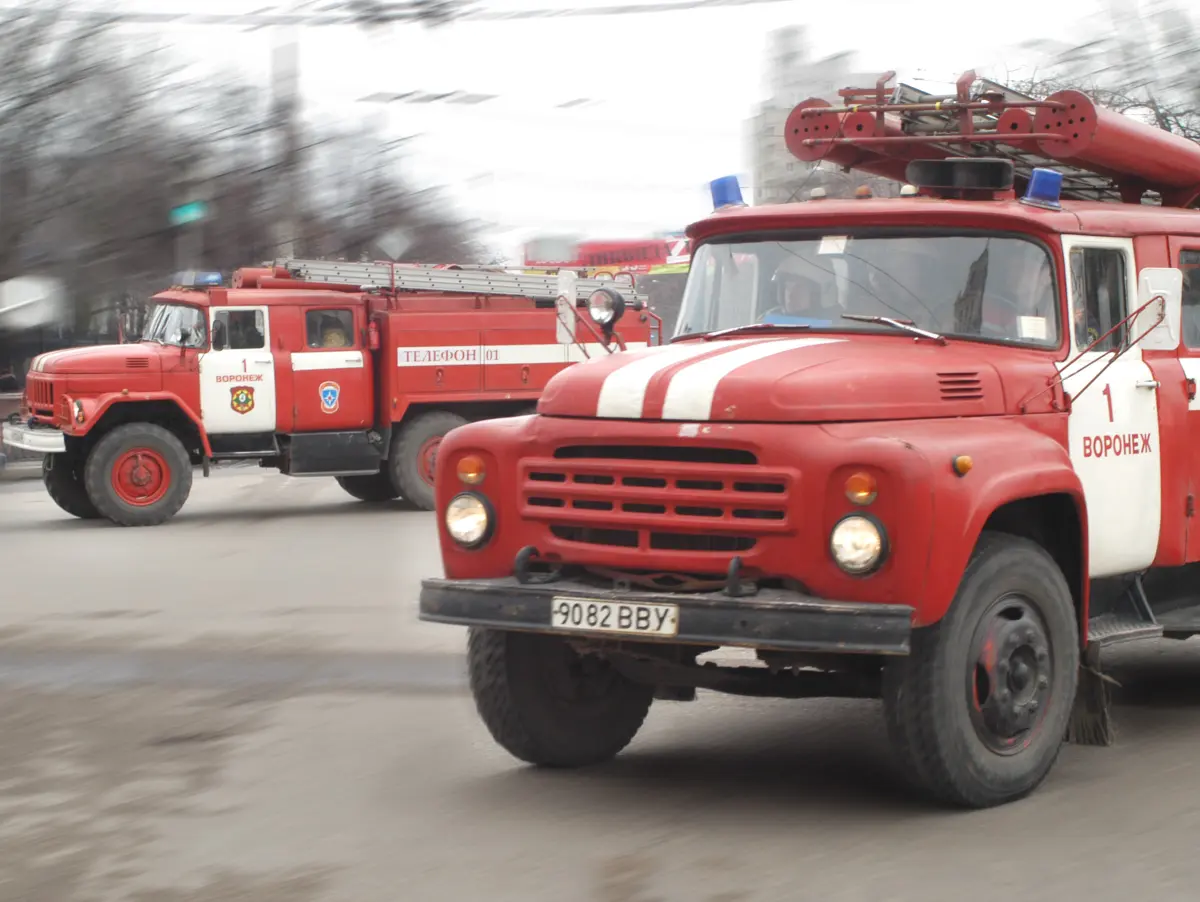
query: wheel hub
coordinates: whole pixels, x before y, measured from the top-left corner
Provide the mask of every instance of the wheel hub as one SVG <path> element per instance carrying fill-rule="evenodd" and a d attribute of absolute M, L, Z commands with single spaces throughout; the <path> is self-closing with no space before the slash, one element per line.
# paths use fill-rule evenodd
<path fill-rule="evenodd" d="M 127 451 L 117 458 L 112 469 L 112 485 L 119 499 L 129 505 L 146 506 L 156 503 L 166 494 L 170 483 L 170 470 L 163 456 L 154 450 L 142 448 Z"/>
<path fill-rule="evenodd" d="M 594 655 L 579 654 L 566 643 L 562 643 L 559 653 L 550 663 L 552 685 L 556 687 L 556 695 L 559 700 L 572 706 L 597 704 L 603 702 L 611 692 L 616 675 L 608 661 Z"/>
<path fill-rule="evenodd" d="M 426 440 L 419 449 L 418 456 L 418 464 L 421 478 L 431 486 L 435 484 L 435 477 L 437 454 L 442 437 L 436 436 Z"/>
<path fill-rule="evenodd" d="M 1040 723 L 1051 691 L 1053 664 L 1048 633 L 1040 617 L 1028 600 L 1010 597 L 1000 600 L 982 620 L 975 633 L 969 665 L 969 696 L 971 718 L 978 737 L 993 751 L 1003 754 L 1015 753 L 1025 747 Z"/>

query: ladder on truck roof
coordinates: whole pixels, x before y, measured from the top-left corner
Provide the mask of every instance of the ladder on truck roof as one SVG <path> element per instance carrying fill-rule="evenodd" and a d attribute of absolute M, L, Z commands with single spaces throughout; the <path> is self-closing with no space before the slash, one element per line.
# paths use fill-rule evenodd
<path fill-rule="evenodd" d="M 1011 161 L 1017 183 L 1027 183 L 1034 168 L 1054 169 L 1063 175 L 1062 197 L 1080 200 L 1160 203 L 1175 207 L 1192 207 L 1200 196 L 1200 144 L 1100 106 L 1080 91 L 1062 90 L 1040 100 L 967 71 L 957 80 L 955 94 L 938 95 L 901 82 L 889 88 L 894 72 L 885 73 L 872 88 L 843 88 L 835 105 L 815 97 L 800 103 L 789 116 L 785 132 L 788 149 L 798 158 L 810 163 L 823 161 L 905 182 L 907 163 L 917 159 L 996 158 Z"/>
<path fill-rule="evenodd" d="M 296 259 L 278 260 L 275 265 L 284 268 L 297 279 L 308 282 L 357 285 L 367 289 L 383 289 L 523 297 L 552 302 L 558 298 L 558 281 L 556 276 L 514 274 L 472 269 L 449 270 L 420 268 L 383 262 L 379 263 L 346 262 Z M 646 295 L 637 293 L 635 289 L 610 280 L 577 279 L 577 301 L 585 301 L 595 291 L 605 288 L 618 292 L 629 303 L 646 300 Z"/>
<path fill-rule="evenodd" d="M 1020 145 L 998 143 L 954 145 L 953 156 L 980 156 L 1009 159 L 1013 164 L 1015 177 L 1028 181 L 1033 168 L 1054 168 L 1063 175 L 1063 196 L 1080 200 L 1121 201 L 1120 192 L 1111 179 L 1084 168 L 1078 168 Z M 937 136 L 955 131 L 962 114 L 952 108 L 957 95 L 937 95 L 900 82 L 896 87 L 892 101 L 895 105 L 917 108 L 898 112 L 905 134 L 929 136 L 931 143 L 936 142 Z M 1000 98 L 1004 105 L 999 111 L 991 110 L 973 111 L 972 127 L 982 133 L 995 130 L 1005 109 L 1038 109 L 1024 105 L 1038 102 L 1036 98 L 987 79 L 980 78 L 975 82 L 977 88 L 970 96 L 978 102 L 986 98 Z M 923 108 L 941 101 L 944 109 L 932 110 Z"/>

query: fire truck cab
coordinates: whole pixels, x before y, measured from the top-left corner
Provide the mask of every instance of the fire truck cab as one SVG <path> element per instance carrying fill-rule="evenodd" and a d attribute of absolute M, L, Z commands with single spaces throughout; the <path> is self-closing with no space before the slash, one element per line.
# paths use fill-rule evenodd
<path fill-rule="evenodd" d="M 401 498 L 423 509 L 433 507 L 433 464 L 443 435 L 468 421 L 530 412 L 548 378 L 577 360 L 657 341 L 657 321 L 634 291 L 578 280 L 563 282 L 571 297 L 560 304 L 557 280 L 473 269 L 293 260 L 235 272 L 231 287 L 220 287 L 220 274 L 192 273 L 152 299 L 154 305 L 139 342 L 45 353 L 32 362 L 20 417 L 2 430 L 5 444 L 45 454 L 44 482 L 55 503 L 78 518 L 104 517 L 121 525 L 153 525 L 173 517 L 190 494 L 194 466 L 225 460 L 255 460 L 293 476 L 333 476 L 350 495 L 365 502 Z M 610 318 L 630 309 L 617 334 Z M 595 293 L 591 316 L 578 313 Z"/>
<path fill-rule="evenodd" d="M 423 620 L 467 626 L 471 687 L 487 730 L 514 757 L 542 766 L 571 767 L 606 761 L 632 741 L 654 699 L 690 700 L 698 688 L 753 696 L 882 698 L 888 731 L 905 774 L 930 795 L 957 806 L 986 807 L 1021 798 L 1046 778 L 1065 739 L 1103 745 L 1112 738 L 1100 651 L 1115 641 L 1200 634 L 1200 537 L 1195 500 L 1200 487 L 1200 284 L 1200 147 L 1097 106 L 1077 91 L 1027 98 L 966 73 L 953 96 L 934 97 L 903 85 L 843 90 L 838 106 L 817 98 L 800 104 L 787 120 L 787 144 L 801 160 L 824 159 L 909 183 L 899 198 L 826 199 L 754 209 L 713 193 L 718 212 L 688 229 L 694 252 L 674 339 L 665 347 L 588 362 L 551 379 L 533 417 L 465 426 L 446 437 L 437 462 L 437 505 L 445 577 L 423 582 L 419 611 Z M 723 646 L 751 649 L 755 660 L 743 667 L 702 661 Z"/>

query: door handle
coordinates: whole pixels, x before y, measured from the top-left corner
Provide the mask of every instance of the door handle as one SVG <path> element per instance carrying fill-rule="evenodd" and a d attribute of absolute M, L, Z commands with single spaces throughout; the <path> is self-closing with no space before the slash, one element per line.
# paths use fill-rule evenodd
<path fill-rule="evenodd" d="M 344 362 L 352 364 L 362 364 L 362 359 L 358 357 L 348 357 L 344 358 Z"/>
<path fill-rule="evenodd" d="M 253 361 L 258 364 L 269 364 L 273 362 L 273 358 L 267 357 L 269 358 L 254 358 Z"/>
<path fill-rule="evenodd" d="M 1156 389 L 1161 385 L 1158 380 L 1139 380 L 1136 384 L 1137 388 Z"/>

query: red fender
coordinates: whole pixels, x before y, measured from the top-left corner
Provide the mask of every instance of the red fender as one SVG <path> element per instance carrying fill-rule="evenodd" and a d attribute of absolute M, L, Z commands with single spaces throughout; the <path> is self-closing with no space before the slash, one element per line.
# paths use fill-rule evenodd
<path fill-rule="evenodd" d="M 67 434 L 77 437 L 84 437 L 100 421 L 109 408 L 119 403 L 165 401 L 172 403 L 196 426 L 205 456 L 211 457 L 211 446 L 206 432 L 199 418 L 179 396 L 168 392 L 115 392 L 97 396 L 76 399 L 68 396 L 67 400 L 72 404 L 78 399 L 83 404 L 86 421 L 82 424 L 74 424 L 72 413 L 71 428 Z"/>

